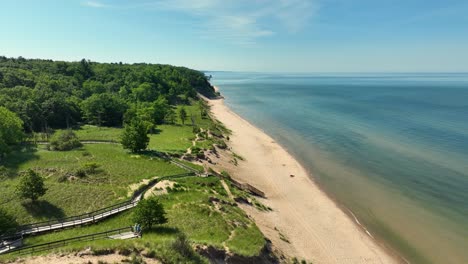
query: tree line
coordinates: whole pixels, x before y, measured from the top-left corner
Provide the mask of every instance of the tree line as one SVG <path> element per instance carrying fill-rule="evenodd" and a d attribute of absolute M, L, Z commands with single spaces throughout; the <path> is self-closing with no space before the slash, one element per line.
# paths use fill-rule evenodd
<path fill-rule="evenodd" d="M 14 113 L 21 119 L 23 127 L 26 132 L 46 132 L 52 128 L 68 128 L 80 123 L 92 124 L 102 126 L 121 126 L 125 123 L 138 118 L 149 127 L 153 124 L 169 123 L 174 121 L 176 114 L 172 106 L 178 104 L 188 103 L 190 99 L 195 99 L 198 92 L 210 97 L 215 95 L 213 88 L 204 73 L 183 67 L 178 67 L 169 65 L 151 64 L 98 63 L 83 59 L 77 62 L 72 62 L 17 58 L 8 58 L 0 56 L 0 105 Z"/>

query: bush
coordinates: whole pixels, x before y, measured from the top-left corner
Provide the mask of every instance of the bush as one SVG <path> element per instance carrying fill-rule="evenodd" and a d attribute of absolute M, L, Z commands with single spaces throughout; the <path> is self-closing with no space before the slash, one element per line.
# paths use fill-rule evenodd
<path fill-rule="evenodd" d="M 65 131 L 60 131 L 54 134 L 51 139 L 50 142 L 49 147 L 50 145 L 50 150 L 61 151 L 66 151 L 82 147 L 82 143 L 79 140 L 75 133 L 71 130 L 67 130 Z"/>
<path fill-rule="evenodd" d="M 47 189 L 44 184 L 44 180 L 38 173 L 31 169 L 30 169 L 25 172 L 21 178 L 18 186 L 17 187 L 17 192 L 21 198 L 30 198 L 33 202 L 46 193 Z"/>
<path fill-rule="evenodd" d="M 80 178 L 86 177 L 86 171 L 82 168 L 78 168 L 75 173 L 76 176 Z"/>
<path fill-rule="evenodd" d="M 98 171 L 99 166 L 100 168 L 100 164 L 93 162 L 90 162 L 86 163 L 76 170 L 75 175 L 78 177 L 82 178 L 88 176 L 86 175 L 96 174 Z"/>
<path fill-rule="evenodd" d="M 172 244 L 172 248 L 176 251 L 180 253 L 181 255 L 185 257 L 189 257 L 193 254 L 193 250 L 185 234 L 181 233 L 180 233 Z"/>
<path fill-rule="evenodd" d="M 87 175 L 88 174 L 94 174 L 98 172 L 98 168 L 100 167 L 100 164 L 93 162 L 88 162 L 83 165 L 83 168 Z"/>

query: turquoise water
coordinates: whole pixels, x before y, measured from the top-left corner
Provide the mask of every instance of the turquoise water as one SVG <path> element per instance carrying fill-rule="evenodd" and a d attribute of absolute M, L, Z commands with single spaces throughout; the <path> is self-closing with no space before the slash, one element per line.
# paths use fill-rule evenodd
<path fill-rule="evenodd" d="M 212 82 L 220 88 L 230 108 L 268 133 L 288 149 L 311 173 L 314 180 L 340 204 L 350 209 L 368 229 L 371 233 L 412 263 L 468 263 L 468 74 L 312 74 L 308 75 L 214 72 L 210 72 L 213 76 Z"/>

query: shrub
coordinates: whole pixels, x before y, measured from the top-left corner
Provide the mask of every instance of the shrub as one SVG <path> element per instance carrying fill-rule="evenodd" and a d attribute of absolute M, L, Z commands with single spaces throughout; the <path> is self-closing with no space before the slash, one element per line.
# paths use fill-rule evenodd
<path fill-rule="evenodd" d="M 85 163 L 82 167 L 86 174 L 94 174 L 98 172 L 98 168 L 100 167 L 100 164 L 93 162 L 87 162 L 89 163 Z"/>
<path fill-rule="evenodd" d="M 76 176 L 80 178 L 86 177 L 86 171 L 82 168 L 78 168 L 75 173 Z"/>
<path fill-rule="evenodd" d="M 181 234 L 178 234 L 175 240 L 171 245 L 174 250 L 178 252 L 183 256 L 186 257 L 190 257 L 193 253 L 193 251 L 187 238 L 184 233 L 179 233 Z"/>
<path fill-rule="evenodd" d="M 47 190 L 44 185 L 44 181 L 42 177 L 38 173 L 31 169 L 30 169 L 25 172 L 21 178 L 18 186 L 17 187 L 18 194 L 23 198 L 30 198 L 34 203 L 37 199 L 45 194 Z"/>
<path fill-rule="evenodd" d="M 75 174 L 76 176 L 81 178 L 86 177 L 86 176 L 92 174 L 96 174 L 98 171 L 99 166 L 100 168 L 100 164 L 93 162 L 89 162 L 87 163 L 86 163 L 76 170 Z"/>
<path fill-rule="evenodd" d="M 65 131 L 60 131 L 54 134 L 51 139 L 49 145 L 51 150 L 60 151 L 66 151 L 82 147 L 82 143 L 79 140 L 75 133 L 71 130 L 67 130 Z"/>

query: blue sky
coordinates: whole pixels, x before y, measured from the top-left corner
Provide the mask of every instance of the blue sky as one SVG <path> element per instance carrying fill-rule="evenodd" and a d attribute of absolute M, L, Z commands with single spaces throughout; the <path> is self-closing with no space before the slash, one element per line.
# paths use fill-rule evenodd
<path fill-rule="evenodd" d="M 82 58 L 105 62 L 145 62 L 181 65 L 202 70 L 226 70 L 280 72 L 363 72 L 468 71 L 468 1 L 434 0 L 236 0 L 82 0 L 0 0 L 0 55 L 63 60 L 78 60 Z"/>

